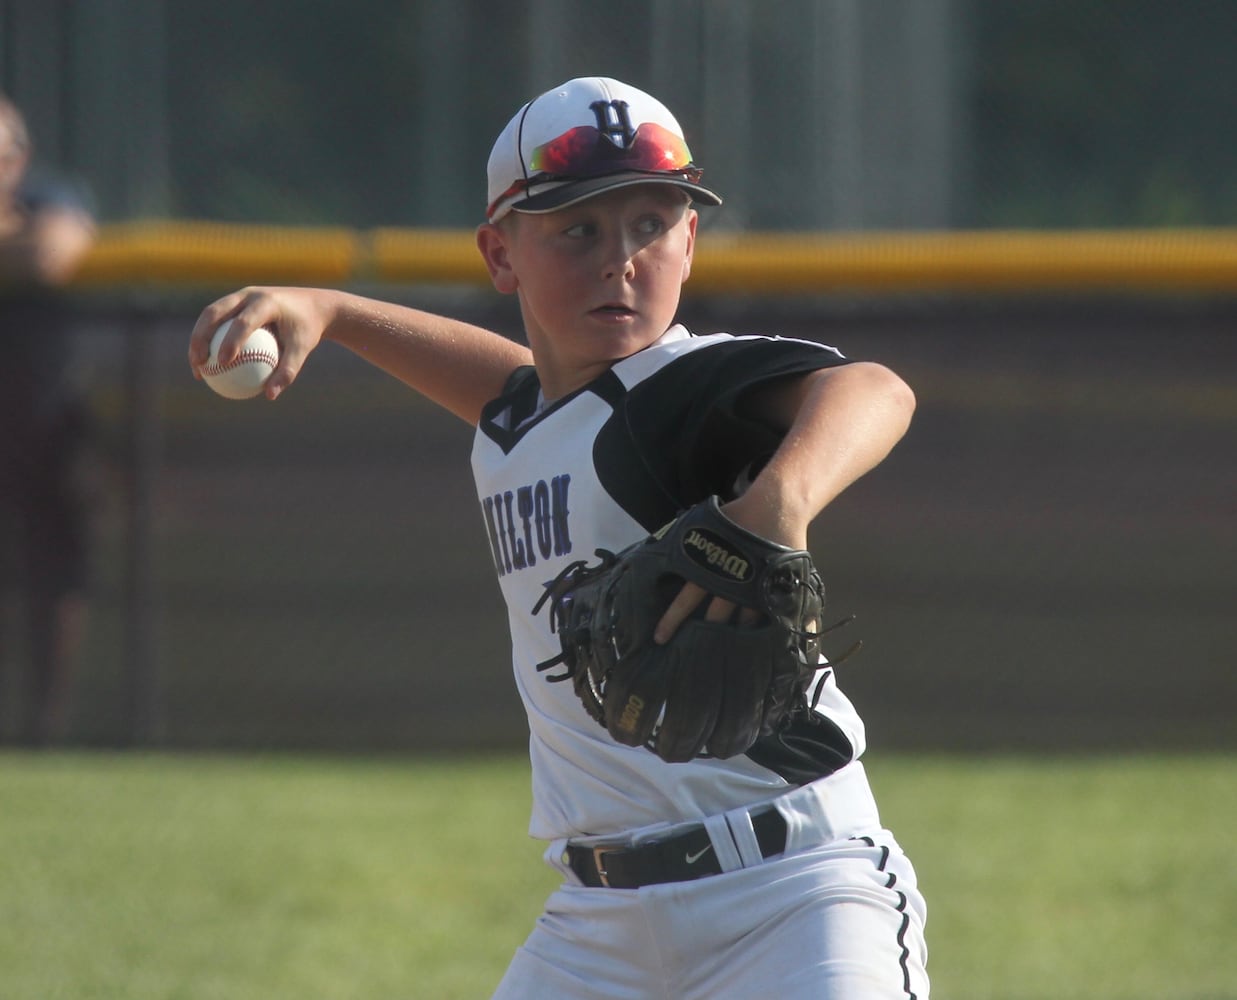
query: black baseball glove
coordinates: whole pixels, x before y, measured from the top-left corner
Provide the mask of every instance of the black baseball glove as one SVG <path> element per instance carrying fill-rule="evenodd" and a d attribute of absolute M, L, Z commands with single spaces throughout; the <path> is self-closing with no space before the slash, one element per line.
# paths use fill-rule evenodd
<path fill-rule="evenodd" d="M 560 638 L 562 654 L 537 666 L 542 672 L 562 663 L 564 671 L 546 675 L 551 682 L 570 679 L 587 712 L 621 744 L 647 747 L 669 762 L 681 762 L 700 755 L 726 758 L 746 751 L 755 741 L 776 731 L 794 711 L 806 706 L 808 689 L 818 668 L 824 589 L 809 552 L 788 548 L 755 535 L 724 517 L 714 497 L 693 507 L 652 536 L 616 554 L 598 549 L 599 564 L 572 563 L 550 584 L 533 612 L 550 603 L 550 624 Z M 708 601 L 662 646 L 653 642 L 653 629 L 686 580 L 761 615 L 755 624 L 709 623 L 702 617 Z"/>

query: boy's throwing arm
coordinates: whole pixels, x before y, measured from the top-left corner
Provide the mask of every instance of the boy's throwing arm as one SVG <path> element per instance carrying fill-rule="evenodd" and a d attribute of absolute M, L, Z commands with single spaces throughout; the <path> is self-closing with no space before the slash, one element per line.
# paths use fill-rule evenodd
<path fill-rule="evenodd" d="M 206 360 L 213 331 L 227 319 L 235 320 L 218 356 L 226 365 L 250 331 L 264 325 L 274 331 L 281 348 L 280 363 L 266 384 L 265 395 L 273 400 L 294 381 L 306 359 L 322 340 L 335 341 L 473 425 L 478 421 L 483 405 L 498 394 L 514 368 L 532 362 L 528 349 L 492 331 L 432 313 L 334 290 L 295 288 L 247 288 L 222 298 L 205 307 L 194 327 L 189 346 L 189 361 L 196 374 Z"/>

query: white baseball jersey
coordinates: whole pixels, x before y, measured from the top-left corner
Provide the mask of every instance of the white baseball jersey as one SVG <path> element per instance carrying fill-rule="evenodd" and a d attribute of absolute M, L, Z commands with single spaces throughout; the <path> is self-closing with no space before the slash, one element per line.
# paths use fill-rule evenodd
<path fill-rule="evenodd" d="M 807 341 L 768 337 L 696 336 L 675 325 L 656 344 L 618 363 L 589 385 L 546 406 L 533 368 L 516 371 L 503 394 L 485 408 L 475 438 L 472 460 L 481 508 L 509 618 L 516 683 L 528 714 L 533 784 L 532 836 L 542 839 L 610 834 L 650 825 L 699 819 L 771 797 L 834 772 L 864 752 L 863 723 L 825 665 L 816 711 L 786 731 L 758 742 L 745 754 L 726 760 L 706 758 L 671 765 L 646 749 L 620 745 L 584 711 L 569 683 L 551 683 L 535 667 L 562 651 L 546 611 L 532 613 L 547 584 L 572 560 L 595 561 L 595 549 L 623 550 L 709 495 L 734 498 L 776 448 L 780 434 L 743 413 L 743 392 L 769 380 L 845 363 L 838 351 Z"/>

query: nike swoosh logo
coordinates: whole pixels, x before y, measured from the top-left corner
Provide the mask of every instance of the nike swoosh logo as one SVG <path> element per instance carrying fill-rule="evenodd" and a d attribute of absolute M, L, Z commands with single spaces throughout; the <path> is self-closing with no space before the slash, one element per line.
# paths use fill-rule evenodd
<path fill-rule="evenodd" d="M 712 845 L 708 844 L 702 849 L 695 853 L 689 853 L 685 855 L 685 862 L 690 865 L 695 863 L 701 859 L 704 855 L 712 849 Z"/>

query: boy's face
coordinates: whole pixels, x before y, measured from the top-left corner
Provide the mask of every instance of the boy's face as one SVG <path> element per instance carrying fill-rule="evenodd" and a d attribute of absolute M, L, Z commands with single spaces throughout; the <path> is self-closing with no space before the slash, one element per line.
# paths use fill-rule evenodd
<path fill-rule="evenodd" d="M 483 225 L 477 239 L 498 291 L 519 294 L 526 331 L 544 391 L 552 399 L 586 384 L 614 363 L 652 344 L 669 328 L 677 311 L 682 285 L 690 272 L 697 218 L 684 193 L 673 186 L 652 184 L 619 189 L 543 215 L 514 213 L 498 225 Z"/>

